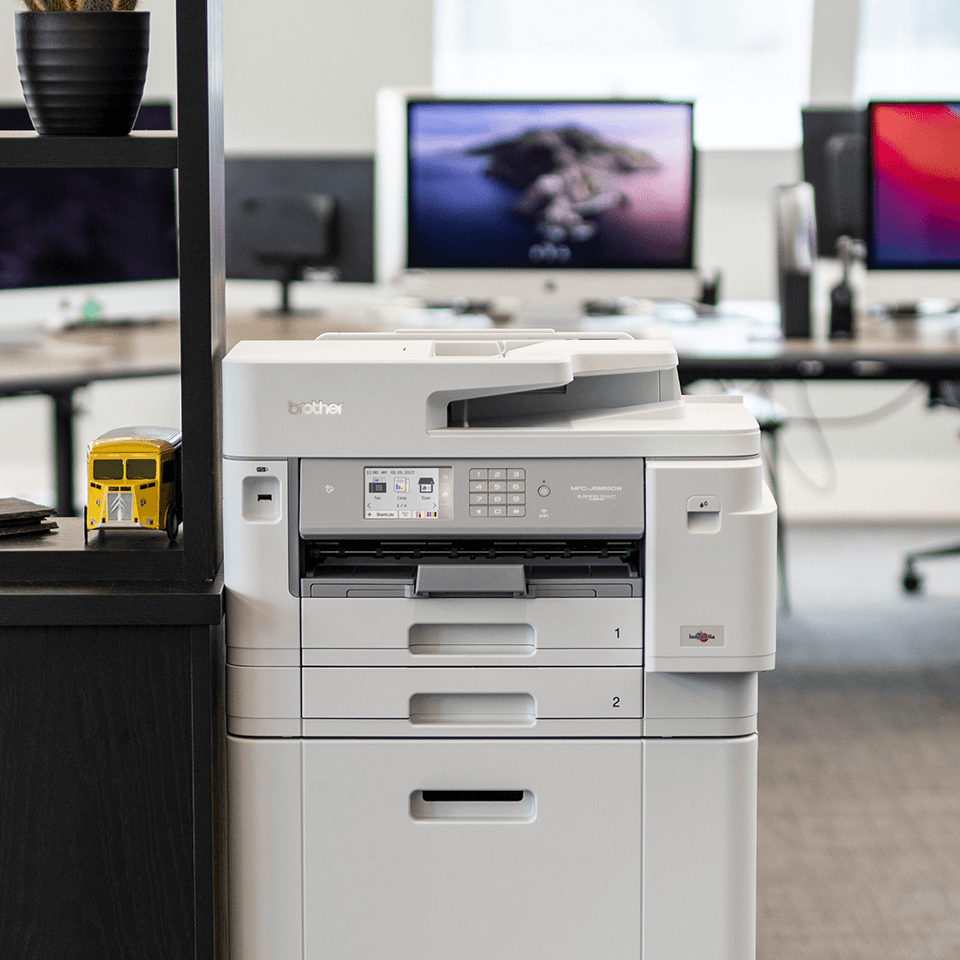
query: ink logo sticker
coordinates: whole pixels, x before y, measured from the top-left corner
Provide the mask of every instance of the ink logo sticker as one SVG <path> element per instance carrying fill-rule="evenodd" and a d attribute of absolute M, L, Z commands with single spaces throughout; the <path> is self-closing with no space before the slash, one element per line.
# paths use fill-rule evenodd
<path fill-rule="evenodd" d="M 724 626 L 720 625 L 683 625 L 680 629 L 680 647 L 725 647 Z"/>

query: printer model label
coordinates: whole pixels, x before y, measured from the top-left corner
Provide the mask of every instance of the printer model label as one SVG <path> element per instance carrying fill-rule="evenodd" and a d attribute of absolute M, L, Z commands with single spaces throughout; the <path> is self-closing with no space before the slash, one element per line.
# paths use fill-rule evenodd
<path fill-rule="evenodd" d="M 618 496 L 624 489 L 624 485 L 591 485 L 579 484 L 570 486 L 571 492 L 578 501 L 597 502 L 616 500 Z"/>
<path fill-rule="evenodd" d="M 725 647 L 724 625 L 685 625 L 680 627 L 680 647 Z"/>

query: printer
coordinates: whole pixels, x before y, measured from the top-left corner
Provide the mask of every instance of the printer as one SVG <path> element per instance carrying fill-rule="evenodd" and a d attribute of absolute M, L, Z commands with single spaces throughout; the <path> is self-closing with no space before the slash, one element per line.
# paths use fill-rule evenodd
<path fill-rule="evenodd" d="M 755 958 L 757 719 L 758 674 L 775 666 L 776 507 L 762 474 L 759 426 L 736 396 L 681 396 L 673 345 L 610 334 L 517 330 L 325 334 L 314 341 L 241 341 L 223 360 L 223 501 L 226 598 L 229 942 L 231 960 L 747 960 Z"/>

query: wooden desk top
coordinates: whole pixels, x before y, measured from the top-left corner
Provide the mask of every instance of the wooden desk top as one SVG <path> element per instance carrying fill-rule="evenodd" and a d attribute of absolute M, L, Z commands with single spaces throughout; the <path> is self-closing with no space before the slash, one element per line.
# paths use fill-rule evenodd
<path fill-rule="evenodd" d="M 27 345 L 18 349 L 0 348 L 0 396 L 24 393 L 47 393 L 79 387 L 97 381 L 178 374 L 180 365 L 179 328 L 175 321 L 162 321 L 145 325 L 92 326 L 65 330 L 48 337 L 36 346 Z"/>
<path fill-rule="evenodd" d="M 720 316 L 672 322 L 642 316 L 592 317 L 582 321 L 582 330 L 621 330 L 641 339 L 669 339 L 676 345 L 680 361 L 680 375 L 684 382 L 700 379 L 901 379 L 931 381 L 960 378 L 960 316 L 934 317 L 913 320 L 865 319 L 860 325 L 856 340 L 830 340 L 823 337 L 804 340 L 782 339 L 774 312 L 768 309 L 741 313 L 731 304 Z M 331 313 L 282 317 L 244 313 L 227 317 L 227 348 L 244 339 L 311 339 L 330 330 L 392 329 L 392 325 L 356 311 L 337 315 Z"/>
<path fill-rule="evenodd" d="M 584 330 L 622 330 L 639 338 L 669 338 L 679 351 L 681 380 L 708 379 L 891 379 L 931 381 L 960 378 L 960 317 L 934 317 L 912 320 L 872 319 L 860 325 L 860 335 L 854 340 L 783 340 L 770 316 L 745 316 L 732 311 L 725 316 L 670 323 L 646 317 L 602 317 L 583 320 Z M 54 393 L 98 381 L 177 374 L 180 363 L 179 328 L 173 321 L 133 326 L 104 326 L 66 330 L 47 338 L 40 347 L 0 352 L 0 396 L 27 393 Z M 368 310 L 330 311 L 326 313 L 283 315 L 242 312 L 227 317 L 227 348 L 244 339 L 312 339 L 325 332 L 387 330 L 404 324 L 381 320 Z"/>

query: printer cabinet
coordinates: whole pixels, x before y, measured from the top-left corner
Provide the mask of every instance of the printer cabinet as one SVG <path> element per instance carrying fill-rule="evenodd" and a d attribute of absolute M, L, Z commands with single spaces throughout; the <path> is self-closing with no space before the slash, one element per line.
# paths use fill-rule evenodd
<path fill-rule="evenodd" d="M 491 960 L 755 960 L 757 673 L 774 666 L 775 506 L 762 480 L 758 425 L 740 403 L 680 398 L 673 348 L 619 338 L 498 332 L 324 338 L 308 344 L 240 343 L 225 360 L 224 480 L 230 939 L 231 960 Z"/>
<path fill-rule="evenodd" d="M 282 960 L 301 957 L 364 960 L 381 955 L 386 944 L 396 960 L 490 960 L 581 960 L 585 957 L 660 960 L 743 960 L 754 952 L 756 735 L 722 740 L 557 739 L 444 741 L 360 739 L 281 740 L 229 737 L 231 960 Z"/>

